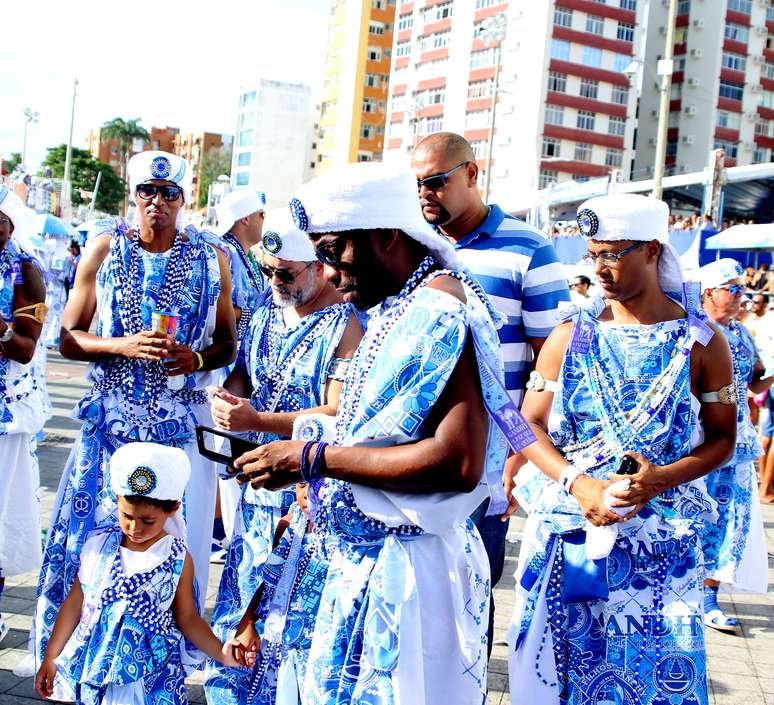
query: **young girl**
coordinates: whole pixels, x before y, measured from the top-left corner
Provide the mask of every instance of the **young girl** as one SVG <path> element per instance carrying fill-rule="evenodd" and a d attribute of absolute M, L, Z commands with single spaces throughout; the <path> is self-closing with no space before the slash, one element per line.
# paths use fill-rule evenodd
<path fill-rule="evenodd" d="M 116 450 L 110 461 L 110 484 L 117 498 L 119 527 L 93 531 L 83 546 L 78 575 L 60 610 L 35 681 L 36 692 L 45 699 L 55 693 L 57 698 L 85 705 L 186 705 L 185 668 L 195 665 L 197 657 L 186 650 L 186 638 L 207 655 L 229 666 L 243 666 L 243 659 L 235 641 L 222 645 L 198 613 L 193 581 L 194 567 L 184 541 L 185 529 L 180 510 L 183 493 L 190 476 L 190 463 L 183 450 L 150 443 L 130 443 Z"/>

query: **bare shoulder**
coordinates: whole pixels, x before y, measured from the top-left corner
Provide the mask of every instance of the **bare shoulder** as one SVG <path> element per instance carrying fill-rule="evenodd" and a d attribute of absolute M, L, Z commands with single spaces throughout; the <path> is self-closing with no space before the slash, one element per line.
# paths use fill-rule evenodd
<path fill-rule="evenodd" d="M 444 292 L 453 296 L 463 303 L 467 303 L 467 300 L 462 283 L 454 277 L 447 275 L 441 275 L 434 278 L 428 285 L 428 287 Z"/>
<path fill-rule="evenodd" d="M 91 267 L 98 268 L 108 255 L 112 243 L 113 233 L 107 232 L 99 235 L 89 242 L 83 253 L 79 267 Z"/>
<path fill-rule="evenodd" d="M 344 331 L 337 347 L 336 356 L 343 358 L 351 358 L 362 339 L 363 331 L 361 323 L 355 314 L 351 313 Z"/>

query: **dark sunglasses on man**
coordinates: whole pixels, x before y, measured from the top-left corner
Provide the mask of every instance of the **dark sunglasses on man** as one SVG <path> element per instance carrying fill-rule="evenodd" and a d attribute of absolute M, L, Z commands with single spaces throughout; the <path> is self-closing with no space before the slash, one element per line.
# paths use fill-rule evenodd
<path fill-rule="evenodd" d="M 469 163 L 468 161 L 463 161 L 455 166 L 451 169 L 445 172 L 428 176 L 423 179 L 417 179 L 417 186 L 419 191 L 423 186 L 432 191 L 442 190 L 445 186 L 451 174 Z"/>
<path fill-rule="evenodd" d="M 315 262 L 310 262 L 297 273 L 290 272 L 289 270 L 281 268 L 275 268 L 262 263 L 258 265 L 260 272 L 270 281 L 275 277 L 283 283 L 288 284 L 294 283 L 296 277 L 310 267 Z"/>
<path fill-rule="evenodd" d="M 159 192 L 165 201 L 173 202 L 179 199 L 182 194 L 182 189 L 175 185 L 165 185 L 159 186 L 149 183 L 143 183 L 136 186 L 136 194 L 144 200 L 152 200 Z"/>

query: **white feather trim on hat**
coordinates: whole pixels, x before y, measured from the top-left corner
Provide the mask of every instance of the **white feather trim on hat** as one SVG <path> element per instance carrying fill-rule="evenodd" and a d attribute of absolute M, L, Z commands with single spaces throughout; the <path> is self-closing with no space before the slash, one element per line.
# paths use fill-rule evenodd
<path fill-rule="evenodd" d="M 462 271 L 463 265 L 450 242 L 427 223 L 423 217 L 419 201 L 415 174 L 407 169 L 376 162 L 365 162 L 344 165 L 319 176 L 301 187 L 289 205 L 297 227 L 309 233 L 341 232 L 364 229 L 398 229 L 427 248 L 444 267 Z"/>
<path fill-rule="evenodd" d="M 283 260 L 301 262 L 312 262 L 317 260 L 315 250 L 307 233 L 296 227 L 287 208 L 271 210 L 266 216 L 263 227 L 262 234 L 258 247 L 260 251 Z"/>
<path fill-rule="evenodd" d="M 595 241 L 646 241 L 657 240 L 663 246 L 658 268 L 659 279 L 662 289 L 666 292 L 681 292 L 684 279 L 682 270 L 677 253 L 668 241 L 668 229 L 669 209 L 666 203 L 660 200 L 635 194 L 613 194 L 589 199 L 578 208 L 577 214 L 578 226 L 581 234 Z"/>

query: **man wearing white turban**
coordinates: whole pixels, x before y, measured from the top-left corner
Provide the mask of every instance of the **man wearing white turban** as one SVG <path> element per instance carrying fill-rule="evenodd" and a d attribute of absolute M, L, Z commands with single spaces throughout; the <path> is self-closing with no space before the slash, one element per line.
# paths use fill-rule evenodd
<path fill-rule="evenodd" d="M 602 294 L 587 307 L 569 311 L 568 320 L 553 331 L 540 352 L 522 409 L 539 440 L 523 451 L 529 462 L 517 478 L 517 496 L 528 514 L 517 575 L 515 615 L 509 632 L 511 703 L 548 705 L 617 702 L 656 703 L 678 701 L 686 705 L 708 705 L 701 597 L 701 534 L 715 507 L 700 478 L 725 462 L 733 451 L 736 407 L 727 392 L 733 377 L 728 344 L 706 321 L 700 309 L 698 287 L 683 286 L 677 256 L 667 242 L 668 207 L 661 201 L 636 195 L 611 195 L 588 200 L 578 211 L 579 230 L 589 239 L 587 260 L 593 263 Z"/>
<path fill-rule="evenodd" d="M 39 595 L 34 624 L 36 656 L 42 658 L 57 609 L 77 574 L 81 547 L 88 532 L 101 523 L 115 523 L 115 500 L 105 474 L 110 457 L 116 449 L 132 441 L 149 441 L 184 449 L 189 457 L 193 473 L 184 498 L 185 514 L 197 518 L 189 524 L 188 541 L 201 602 L 206 593 L 216 482 L 215 464 L 198 455 L 194 432 L 197 423 L 211 424 L 206 389 L 214 371 L 233 361 L 236 351 L 234 311 L 231 305 L 231 284 L 227 260 L 192 227 L 181 230 L 176 226 L 190 191 L 190 166 L 178 156 L 161 152 L 142 152 L 129 161 L 130 186 L 138 209 L 139 228 L 129 229 L 119 220 L 91 241 L 81 261 L 63 319 L 61 351 L 67 358 L 91 362 L 88 374 L 92 385 L 74 412 L 84 424 L 63 473 L 55 504 L 39 584 Z M 96 332 L 89 332 L 96 312 Z"/>

